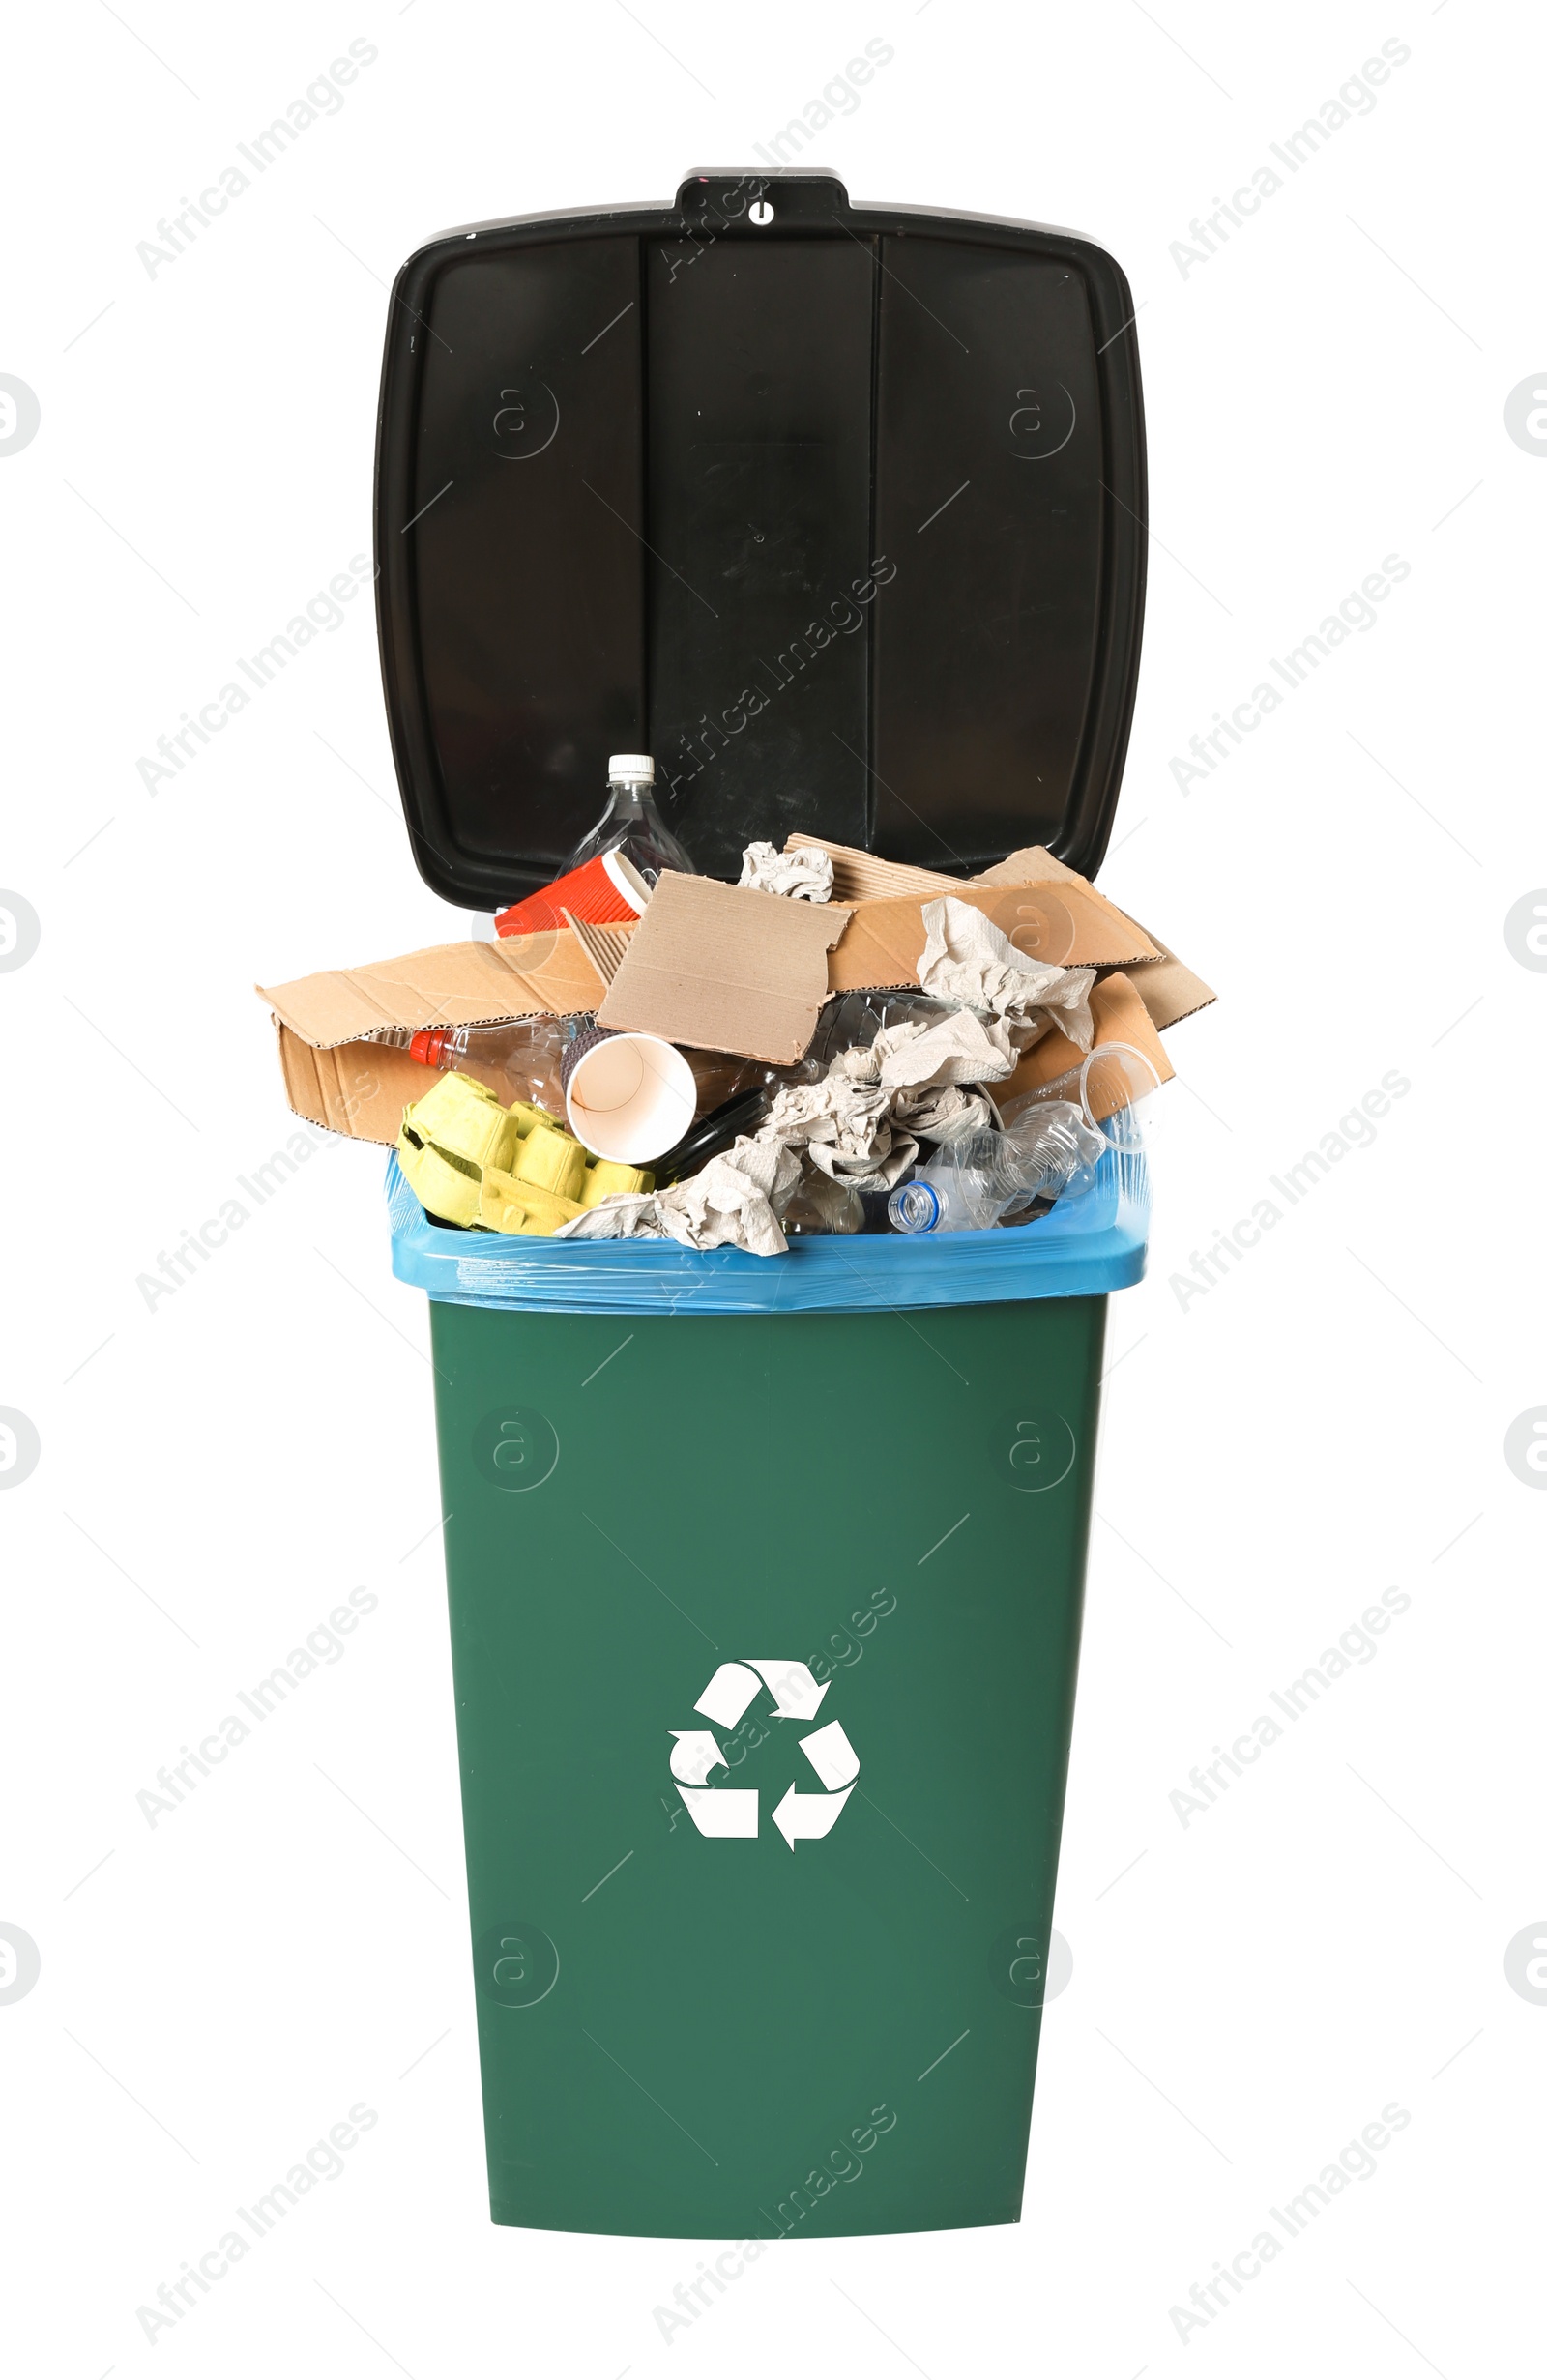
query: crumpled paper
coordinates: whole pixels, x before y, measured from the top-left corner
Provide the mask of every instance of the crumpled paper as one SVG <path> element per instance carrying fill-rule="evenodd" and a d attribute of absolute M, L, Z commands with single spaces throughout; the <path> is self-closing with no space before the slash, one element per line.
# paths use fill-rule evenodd
<path fill-rule="evenodd" d="M 941 1145 L 953 1144 L 982 1132 L 997 1129 L 996 1117 L 987 1097 L 972 1093 L 953 1084 L 902 1094 L 896 1102 L 895 1116 L 915 1137 Z"/>
<path fill-rule="evenodd" d="M 881 1084 L 888 1088 L 915 1088 L 947 1084 L 973 1084 L 1002 1080 L 1012 1072 L 1018 1059 L 1007 1028 L 996 1016 L 986 1023 L 967 1007 L 930 1025 L 909 1020 L 881 1030 L 866 1056 L 875 1056 Z"/>
<path fill-rule="evenodd" d="M 1043 1032 L 1053 1025 L 1086 1053 L 1094 1036 L 1088 998 L 1096 973 L 1093 968 L 1066 969 L 1038 962 L 1021 953 L 993 922 L 970 905 L 948 895 L 925 904 L 922 914 L 927 939 L 917 968 L 920 987 L 932 996 L 994 1017 L 1011 1016 L 1035 1021 Z"/>
<path fill-rule="evenodd" d="M 870 1052 L 850 1052 L 835 1059 L 823 1081 L 780 1088 L 756 1137 L 759 1143 L 803 1149 L 812 1165 L 833 1180 L 855 1189 L 891 1189 L 918 1155 L 918 1140 L 890 1120 L 895 1094 L 873 1078 L 867 1081 L 845 1070 L 848 1060 L 872 1059 Z"/>
<path fill-rule="evenodd" d="M 841 1186 L 857 1190 L 891 1189 L 918 1156 L 919 1140 L 949 1142 L 994 1125 L 989 1100 L 961 1087 L 1004 1078 L 1012 1071 L 1016 1058 L 1006 1026 L 995 1018 L 986 1023 L 966 1009 L 931 1024 L 911 1019 L 882 1030 L 870 1045 L 839 1052 L 819 1081 L 786 1086 L 777 1092 L 756 1138 L 802 1150 L 810 1166 Z"/>
<path fill-rule="evenodd" d="M 830 853 L 816 847 L 782 854 L 771 842 L 754 842 L 744 849 L 739 886 L 762 890 L 786 897 L 825 904 L 831 900 L 833 885 L 833 863 Z"/>
<path fill-rule="evenodd" d="M 555 1238 L 596 1240 L 642 1237 L 661 1238 L 667 1235 L 657 1216 L 661 1193 L 644 1194 L 613 1193 L 604 1198 L 596 1207 L 584 1209 L 579 1216 L 567 1221 L 554 1234 Z"/>
<path fill-rule="evenodd" d="M 775 1212 L 790 1197 L 800 1175 L 800 1161 L 787 1147 L 743 1140 L 731 1150 L 714 1158 L 692 1178 L 645 1196 L 616 1194 L 564 1226 L 554 1237 L 580 1239 L 668 1237 L 689 1248 L 740 1247 L 762 1257 L 784 1254 L 788 1245 Z"/>

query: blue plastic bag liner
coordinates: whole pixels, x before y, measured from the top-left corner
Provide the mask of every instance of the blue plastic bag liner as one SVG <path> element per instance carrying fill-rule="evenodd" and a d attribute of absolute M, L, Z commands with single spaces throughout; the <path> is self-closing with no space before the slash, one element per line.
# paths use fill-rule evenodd
<path fill-rule="evenodd" d="M 670 1240 L 571 1241 L 480 1233 L 440 1226 L 425 1214 L 392 1156 L 386 1180 L 394 1275 L 440 1301 L 516 1310 L 637 1315 L 675 1311 L 736 1315 L 911 1309 L 1107 1293 L 1136 1282 L 1144 1273 L 1151 1204 L 1147 1165 L 1138 1152 L 1113 1150 L 1101 1159 L 1093 1187 L 1029 1224 L 952 1234 L 800 1236 L 783 1257 L 763 1258 L 736 1249 L 694 1251 Z"/>

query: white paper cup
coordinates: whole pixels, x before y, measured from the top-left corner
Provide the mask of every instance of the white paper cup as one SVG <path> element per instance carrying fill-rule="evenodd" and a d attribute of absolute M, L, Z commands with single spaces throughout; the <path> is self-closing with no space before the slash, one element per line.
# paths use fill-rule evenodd
<path fill-rule="evenodd" d="M 576 1059 L 566 1083 L 566 1108 L 571 1131 L 594 1155 L 625 1164 L 647 1165 L 673 1147 L 693 1122 L 698 1089 L 690 1064 L 674 1045 L 655 1035 L 638 1032 L 613 1032 L 598 1039 Z"/>

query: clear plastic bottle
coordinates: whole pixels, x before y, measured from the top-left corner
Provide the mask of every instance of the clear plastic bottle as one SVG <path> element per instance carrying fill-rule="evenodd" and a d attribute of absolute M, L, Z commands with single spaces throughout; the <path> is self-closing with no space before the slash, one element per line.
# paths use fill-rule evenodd
<path fill-rule="evenodd" d="M 561 874 L 568 875 L 604 853 L 621 852 L 653 888 L 663 868 L 689 875 L 699 873 L 689 856 L 661 819 L 654 798 L 655 764 L 651 756 L 640 754 L 613 754 L 608 763 L 609 804 L 597 824 L 570 854 Z"/>
<path fill-rule="evenodd" d="M 1003 1133 L 982 1133 L 938 1147 L 925 1168 L 890 1196 L 887 1214 L 893 1230 L 907 1234 L 986 1229 L 1039 1199 L 1051 1200 L 1088 1186 L 1106 1144 L 1070 1102 L 1050 1102 L 1032 1108 L 1013 1129 Z"/>
<path fill-rule="evenodd" d="M 865 1211 L 861 1194 L 831 1178 L 807 1162 L 780 1220 L 788 1237 L 858 1234 L 865 1229 Z"/>
<path fill-rule="evenodd" d="M 942 1145 L 913 1179 L 894 1190 L 888 1201 L 888 1218 L 894 1231 L 906 1234 L 987 1229 L 995 1223 L 1007 1201 L 1007 1191 L 998 1183 L 993 1136 L 979 1133 L 957 1143 Z"/>
<path fill-rule="evenodd" d="M 420 1063 L 445 1071 L 459 1071 L 485 1085 L 508 1106 L 518 1099 L 564 1119 L 565 1110 L 560 1064 L 569 1034 L 566 1022 L 548 1015 L 509 1023 L 423 1030 L 389 1029 L 372 1037 L 384 1045 L 408 1051 Z"/>
<path fill-rule="evenodd" d="M 1050 1201 L 1088 1190 L 1108 1144 L 1073 1102 L 1045 1102 L 1006 1128 L 1000 1137 L 1001 1177 L 1013 1179 L 1015 1187 L 1001 1214 L 1001 1221 L 1022 1211 L 1037 1200 Z"/>

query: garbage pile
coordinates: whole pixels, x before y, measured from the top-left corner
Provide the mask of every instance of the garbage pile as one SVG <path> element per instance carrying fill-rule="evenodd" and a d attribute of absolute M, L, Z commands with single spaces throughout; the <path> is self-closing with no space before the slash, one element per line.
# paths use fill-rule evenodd
<path fill-rule="evenodd" d="M 1022 1225 L 1092 1188 L 1106 1154 L 1137 1147 L 1148 1098 L 1171 1073 L 1158 1030 L 1214 997 L 1164 947 L 1047 852 L 1027 850 L 974 879 L 948 878 L 804 835 L 748 845 L 737 885 L 702 877 L 655 811 L 649 756 L 622 755 L 611 764 L 609 809 L 553 883 L 499 914 L 496 943 L 453 945 L 271 991 L 291 1105 L 319 1123 L 395 1144 L 400 1171 L 430 1218 L 464 1231 L 564 1239 L 656 1239 L 779 1257 L 801 1236 L 978 1231 Z"/>

